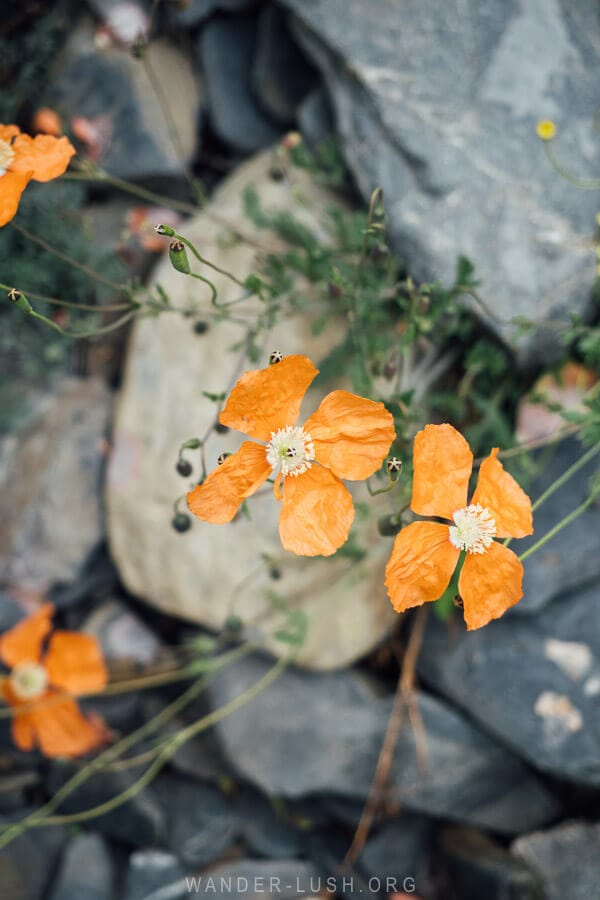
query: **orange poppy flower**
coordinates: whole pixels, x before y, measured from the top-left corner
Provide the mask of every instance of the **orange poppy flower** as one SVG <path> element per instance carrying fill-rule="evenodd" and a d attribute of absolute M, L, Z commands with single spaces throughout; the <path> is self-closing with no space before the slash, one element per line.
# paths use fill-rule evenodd
<path fill-rule="evenodd" d="M 395 436 L 392 417 L 383 404 L 340 390 L 329 393 L 302 427 L 296 424 L 304 394 L 319 371 L 305 355 L 291 355 L 266 368 L 245 373 L 236 384 L 219 418 L 221 424 L 239 430 L 263 443 L 247 441 L 187 495 L 189 510 L 199 518 L 212 523 L 226 523 L 233 519 L 241 503 L 250 496 L 272 475 L 275 479 L 274 494 L 282 503 L 279 527 L 280 538 L 285 549 L 302 556 L 331 555 L 346 541 L 354 516 L 352 497 L 340 479 L 361 480 L 368 478 L 379 469 Z"/>
<path fill-rule="evenodd" d="M 55 179 L 64 173 L 71 158 L 77 152 L 66 137 L 57 138 L 48 134 L 38 134 L 33 138 L 28 135 L 22 134 L 16 125 L 0 125 L 0 227 L 11 221 L 17 211 L 21 195 L 30 180 L 45 182 Z"/>
<path fill-rule="evenodd" d="M 100 722 L 86 718 L 71 695 L 98 691 L 107 684 L 107 673 L 97 641 L 93 636 L 69 631 L 55 631 L 48 642 L 47 651 L 42 647 L 51 628 L 52 604 L 45 604 L 31 616 L 19 623 L 0 637 L 0 659 L 13 671 L 0 682 L 0 695 L 14 710 L 12 721 L 12 735 L 16 745 L 22 750 L 31 751 L 36 745 L 48 757 L 72 757 L 86 753 L 105 742 L 107 732 Z"/>
<path fill-rule="evenodd" d="M 498 447 L 481 464 L 477 487 L 469 505 L 467 499 L 473 456 L 466 439 L 449 424 L 428 425 L 416 435 L 414 443 L 414 475 L 411 508 L 417 514 L 451 520 L 452 525 L 418 521 L 410 524 L 397 535 L 386 571 L 386 585 L 393 606 L 398 612 L 438 599 L 448 587 L 462 551 L 466 553 L 458 584 L 468 630 L 481 627 L 502 614 L 521 599 L 523 568 L 514 552 L 492 539 L 510 537 L 519 538 L 533 533 L 531 500 L 497 459 Z"/>

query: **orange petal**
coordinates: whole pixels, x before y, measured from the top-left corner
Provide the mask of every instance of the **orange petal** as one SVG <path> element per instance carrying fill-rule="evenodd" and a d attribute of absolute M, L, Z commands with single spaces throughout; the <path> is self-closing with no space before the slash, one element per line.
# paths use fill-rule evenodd
<path fill-rule="evenodd" d="M 13 717 L 12 726 L 13 739 L 18 747 L 23 750 L 31 750 L 36 744 L 43 754 L 49 757 L 71 757 L 84 754 L 106 742 L 107 730 L 97 722 L 93 722 L 84 716 L 74 699 L 53 694 L 49 694 L 40 700 L 38 707 L 31 705 L 27 712 L 19 712 Z"/>
<path fill-rule="evenodd" d="M 294 425 L 298 417 L 303 397 L 318 371 L 306 356 L 292 355 L 267 368 L 246 372 L 235 385 L 224 408 L 219 417 L 220 423 L 261 440 L 269 441 L 272 432 L 290 425 Z"/>
<path fill-rule="evenodd" d="M 40 182 L 46 182 L 56 178 L 64 173 L 72 156 L 76 153 L 75 148 L 66 137 L 57 138 L 47 134 L 38 134 L 33 138 L 28 135 L 20 134 L 14 141 L 12 145 L 15 155 L 10 167 L 13 172 L 23 173 L 32 172 L 33 179 Z"/>
<path fill-rule="evenodd" d="M 347 539 L 354 517 L 353 501 L 349 492 L 336 476 L 322 466 L 314 465 L 305 472 L 296 476 L 287 476 L 284 481 L 282 510 L 280 515 L 279 532 L 283 548 L 300 556 L 328 556 L 336 552 Z"/>
<path fill-rule="evenodd" d="M 459 578 L 459 592 L 463 601 L 464 615 L 468 630 L 480 628 L 501 615 L 520 600 L 523 594 L 522 588 L 523 566 L 513 551 L 499 543 L 493 542 L 484 554 L 468 553 Z"/>
<path fill-rule="evenodd" d="M 56 631 L 52 636 L 44 663 L 50 684 L 74 694 L 84 694 L 101 690 L 107 683 L 108 678 L 100 647 L 94 636 L 70 631 Z"/>
<path fill-rule="evenodd" d="M 533 533 L 533 525 L 531 501 L 529 497 L 506 470 L 497 458 L 498 448 L 494 448 L 489 456 L 481 464 L 477 486 L 471 502 L 487 508 L 492 514 L 496 522 L 496 537 L 512 537 L 519 538 Z"/>
<path fill-rule="evenodd" d="M 461 552 L 449 541 L 449 529 L 448 525 L 425 522 L 415 522 L 402 529 L 396 537 L 391 555 L 386 568 L 386 586 L 394 609 L 398 612 L 402 612 L 409 608 L 439 599 L 449 584 Z"/>
<path fill-rule="evenodd" d="M 0 124 L 0 139 L 10 144 L 12 138 L 20 134 L 20 128 L 15 125 L 6 125 Z"/>
<path fill-rule="evenodd" d="M 239 450 L 230 456 L 208 476 L 202 484 L 195 487 L 187 496 L 188 507 L 192 513 L 202 520 L 216 524 L 223 524 L 232 521 L 243 500 L 255 492 L 264 482 L 271 472 L 271 467 L 267 461 L 265 447 L 250 441 L 243 443 Z"/>
<path fill-rule="evenodd" d="M 51 619 L 54 612 L 53 604 L 44 604 L 36 612 L 20 622 L 0 637 L 0 658 L 8 666 L 12 668 L 21 663 L 28 662 L 36 662 L 40 660 L 42 643 L 51 628 Z"/>
<path fill-rule="evenodd" d="M 366 479 L 379 469 L 395 437 L 393 418 L 382 403 L 363 398 L 339 389 L 326 396 L 314 414 L 310 416 L 303 427 L 313 440 L 316 459 L 340 478 L 355 480 Z"/>
<path fill-rule="evenodd" d="M 32 176 L 31 172 L 20 173 L 8 171 L 0 177 L 0 227 L 4 226 L 13 219 L 17 212 L 21 196 Z"/>
<path fill-rule="evenodd" d="M 416 435 L 413 448 L 414 474 L 411 508 L 415 513 L 425 516 L 435 516 L 450 519 L 455 511 L 466 506 L 469 480 L 473 461 L 473 455 L 465 438 L 449 424 L 428 425 Z"/>

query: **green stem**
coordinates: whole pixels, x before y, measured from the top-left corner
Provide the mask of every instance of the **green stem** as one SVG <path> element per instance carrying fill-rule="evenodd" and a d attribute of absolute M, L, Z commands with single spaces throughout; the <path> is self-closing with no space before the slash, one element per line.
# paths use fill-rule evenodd
<path fill-rule="evenodd" d="M 560 531 L 586 510 L 590 506 L 594 503 L 599 491 L 594 491 L 583 503 L 558 523 L 548 532 L 533 545 L 521 554 L 518 558 L 522 562 L 539 549 Z"/>
<path fill-rule="evenodd" d="M 291 659 L 280 659 L 270 670 L 249 688 L 223 706 L 205 716 L 196 722 L 182 729 L 169 739 L 157 758 L 139 778 L 125 790 L 115 797 L 90 809 L 74 814 L 59 816 L 48 816 L 43 820 L 30 822 L 29 827 L 37 827 L 44 825 L 66 824 L 87 821 L 107 813 L 123 805 L 151 783 L 156 776 L 184 743 L 227 717 L 252 700 L 277 679 L 289 663 Z"/>
<path fill-rule="evenodd" d="M 61 177 L 71 180 L 107 183 L 116 188 L 146 201 L 184 213 L 193 215 L 199 212 L 199 207 L 184 201 L 178 201 L 158 194 L 111 175 L 103 170 L 95 168 L 91 174 L 72 172 L 66 173 Z"/>
<path fill-rule="evenodd" d="M 173 236 L 174 239 L 183 242 L 194 255 L 199 262 L 207 266 L 222 275 L 228 278 L 241 288 L 246 289 L 246 284 L 231 273 L 206 259 L 200 255 L 191 241 L 176 232 Z"/>
<path fill-rule="evenodd" d="M 119 292 L 123 291 L 123 286 L 112 281 L 99 274 L 99 273 L 60 250 L 51 245 L 43 239 L 18 224 L 13 220 L 8 224 L 29 240 L 39 245 L 45 250 L 70 265 L 78 269 L 91 278 Z"/>
<path fill-rule="evenodd" d="M 0 848 L 4 847 L 30 827 L 34 827 L 44 824 L 47 816 L 51 815 L 69 795 L 108 764 L 112 762 L 137 743 L 159 728 L 184 709 L 203 690 L 220 667 L 256 649 L 254 645 L 246 644 L 220 656 L 213 672 L 207 674 L 192 685 L 170 704 L 153 718 L 106 750 L 74 775 L 57 791 L 51 799 L 20 822 L 2 827 L 4 832 L 0 834 Z"/>
<path fill-rule="evenodd" d="M 577 472 L 582 468 L 596 455 L 600 452 L 600 445 L 594 445 L 578 460 L 572 465 L 557 479 L 549 487 L 537 500 L 532 506 L 532 511 L 534 511 L 542 505 L 549 497 L 572 477 Z M 508 538 L 503 542 L 505 546 L 509 546 L 513 538 Z"/>
<path fill-rule="evenodd" d="M 584 178 L 573 175 L 558 162 L 551 147 L 551 142 L 548 141 L 544 143 L 544 148 L 548 159 L 553 168 L 564 178 L 570 183 L 579 188 L 587 190 L 596 190 L 600 189 L 600 179 L 596 178 Z"/>

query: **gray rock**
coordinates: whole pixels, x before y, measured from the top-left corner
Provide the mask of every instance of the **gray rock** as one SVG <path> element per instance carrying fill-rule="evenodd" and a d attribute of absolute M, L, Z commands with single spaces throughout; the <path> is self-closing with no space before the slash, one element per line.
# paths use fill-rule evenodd
<path fill-rule="evenodd" d="M 317 75 L 289 31 L 286 13 L 279 7 L 272 5 L 266 5 L 259 15 L 256 50 L 253 62 L 252 83 L 256 96 L 268 115 L 285 126 L 291 126 L 295 121 L 298 108 L 309 91 L 315 87 Z"/>
<path fill-rule="evenodd" d="M 204 867 L 225 853 L 235 840 L 239 831 L 239 820 L 232 807 L 216 788 L 172 775 L 165 775 L 156 781 L 155 790 L 165 812 L 169 847 L 183 865 L 194 869 Z"/>
<path fill-rule="evenodd" d="M 100 605 L 86 620 L 82 630 L 95 636 L 100 644 L 104 657 L 108 661 L 117 661 L 123 663 L 141 664 L 147 666 L 156 661 L 161 649 L 161 643 L 152 630 L 129 609 L 117 600 L 110 600 Z"/>
<path fill-rule="evenodd" d="M 301 831 L 278 814 L 273 804 L 257 792 L 245 787 L 237 803 L 237 812 L 240 818 L 241 833 L 246 843 L 253 852 L 260 856 L 273 859 L 288 859 L 303 855 L 304 837 Z"/>
<path fill-rule="evenodd" d="M 289 669 L 257 697 L 218 724 L 217 731 L 227 757 L 239 774 L 270 796 L 297 798 L 313 794 L 335 794 L 354 799 L 366 798 L 391 710 L 391 698 L 378 695 L 367 681 L 354 671 L 318 674 Z M 397 744 L 390 779 L 390 802 L 398 801 L 409 809 L 510 834 L 526 830 L 528 821 L 549 822 L 558 811 L 557 804 L 514 754 L 497 745 L 465 719 L 425 693 L 417 697 L 427 741 L 427 769 L 419 772 L 413 731 L 405 725 Z M 223 668 L 211 683 L 210 691 L 213 708 L 219 708 L 258 681 L 271 664 L 257 655 Z"/>
<path fill-rule="evenodd" d="M 558 120 L 557 154 L 574 173 L 594 174 L 600 168 L 600 145 L 593 133 L 600 26 L 598 6 L 593 0 L 531 0 L 527 3 L 468 0 L 459 8 L 432 0 L 371 0 L 281 0 L 298 18 L 298 34 L 322 73 L 331 96 L 346 158 L 365 198 L 379 185 L 384 189 L 393 245 L 405 259 L 410 272 L 419 279 L 453 281 L 457 256 L 463 254 L 474 262 L 483 298 L 494 312 L 486 321 L 519 350 L 523 364 L 551 355 L 555 346 L 542 331 L 520 339 L 498 321 L 521 315 L 538 322 L 587 308 L 594 276 L 589 239 L 597 206 L 595 194 L 577 190 L 551 167 L 535 134 L 536 121 L 544 117 Z"/>
<path fill-rule="evenodd" d="M 484 897 L 488 900 L 547 900 L 539 878 L 524 862 L 508 852 L 504 847 L 478 832 L 465 828 L 448 828 L 441 834 L 439 863 L 447 879 L 449 897 L 464 900 L 480 900 Z"/>
<path fill-rule="evenodd" d="M 235 18 L 217 17 L 209 22 L 202 31 L 198 43 L 198 52 L 205 78 L 206 92 L 210 118 L 213 128 L 218 137 L 238 151 L 249 153 L 268 146 L 276 140 L 281 131 L 260 109 L 251 91 L 251 71 L 256 42 L 256 20 L 250 16 L 240 16 Z"/>
<path fill-rule="evenodd" d="M 325 89 L 321 86 L 309 93 L 300 105 L 298 112 L 298 123 L 303 136 L 311 146 L 317 146 L 325 139 L 334 133 L 335 126 L 331 106 Z"/>
<path fill-rule="evenodd" d="M 27 794 L 39 787 L 40 781 L 39 774 L 34 770 L 20 770 L 14 769 L 0 775 L 0 813 L 9 815 L 25 806 L 27 802 Z M 1 733 L 0 742 L 4 745 L 4 728 Z M 9 742 L 7 727 L 7 743 Z"/>
<path fill-rule="evenodd" d="M 94 828 L 103 834 L 134 847 L 141 847 L 155 844 L 163 839 L 165 832 L 165 820 L 162 809 L 152 787 L 146 787 L 143 791 L 135 795 L 125 803 L 108 812 L 94 818 Z M 143 770 L 139 768 L 119 771 L 101 771 L 79 787 L 61 804 L 61 810 L 67 813 L 76 813 L 88 810 L 112 800 L 129 787 L 141 775 Z M 47 778 L 47 789 L 52 794 L 77 771 L 73 763 L 53 760 Z"/>
<path fill-rule="evenodd" d="M 48 900 L 80 900 L 84 897 L 88 900 L 112 900 L 115 875 L 114 867 L 109 850 L 104 840 L 100 835 L 92 833 L 83 833 L 73 837 L 65 849 L 59 870 L 52 887 Z"/>
<path fill-rule="evenodd" d="M 3 898 L 14 900 L 42 900 L 54 871 L 66 838 L 65 829 L 60 826 L 50 826 L 26 831 L 5 847 L 0 850 L 0 885 Z M 15 821 L 15 816 L 10 818 L 0 817 L 0 825 L 10 824 Z M 21 811 L 24 816 L 34 811 L 29 809 Z"/>
<path fill-rule="evenodd" d="M 510 612 L 511 616 L 531 613 L 540 609 L 553 599 L 561 596 L 600 577 L 600 557 L 599 548 L 600 508 L 596 503 L 567 526 L 524 563 L 525 573 L 523 585 L 524 597 Z M 598 460 L 594 458 L 534 512 L 535 533 L 530 537 L 517 542 L 512 547 L 521 554 L 588 497 L 590 476 L 598 469 Z M 574 437 L 558 444 L 545 464 L 541 476 L 526 489 L 534 501 L 587 451 Z"/>
<path fill-rule="evenodd" d="M 423 885 L 428 876 L 428 859 L 433 838 L 433 823 L 425 817 L 405 813 L 385 823 L 368 839 L 357 863 L 360 870 L 370 879 L 378 879 L 385 894 L 410 891 L 411 885 L 415 885 L 419 894 L 423 892 Z"/>
<path fill-rule="evenodd" d="M 600 882 L 600 825 L 573 821 L 564 823 L 550 830 L 521 837 L 512 844 L 511 850 L 516 856 L 525 860 L 539 875 L 543 883 L 544 900 L 590 900 L 598 895 L 598 886 Z"/>
<path fill-rule="evenodd" d="M 72 36 L 51 89 L 50 101 L 69 123 L 78 116 L 88 120 L 91 139 L 85 147 L 92 160 L 116 177 L 135 180 L 162 178 L 184 182 L 197 145 L 200 98 L 199 83 L 190 60 L 181 50 L 163 39 L 153 40 L 146 48 L 143 61 L 118 47 L 110 47 L 100 52 L 94 47 L 94 30 L 85 22 Z M 83 137 L 78 129 L 74 129 L 75 136 Z"/>
<path fill-rule="evenodd" d="M 155 849 L 144 849 L 136 851 L 130 855 L 123 894 L 123 900 L 149 900 L 162 898 L 170 900 L 176 900 L 190 896 L 186 879 L 186 871 L 181 865 L 176 856 L 163 850 Z"/>
<path fill-rule="evenodd" d="M 44 397 L 20 433 L 5 438 L 0 446 L 0 564 L 2 582 L 27 591 L 45 592 L 53 582 L 73 580 L 87 557 L 102 539 L 104 527 L 101 488 L 104 463 L 103 443 L 108 426 L 111 403 L 109 393 L 100 381 L 64 378 L 53 391 Z"/>
<path fill-rule="evenodd" d="M 459 630 L 451 635 L 445 626 L 430 619 L 419 662 L 419 672 L 424 682 L 460 706 L 474 719 L 535 766 L 556 776 L 589 785 L 600 786 L 600 736 L 596 727 L 600 701 L 600 624 L 597 613 L 600 587 L 596 584 L 555 601 L 534 617 L 506 618 L 491 623 L 485 628 L 469 633 Z"/>
<path fill-rule="evenodd" d="M 224 12 L 235 13 L 257 5 L 261 0 L 184 0 L 178 4 L 169 4 L 169 12 L 175 23 L 185 26 L 195 26 L 201 23 L 215 12 Z"/>

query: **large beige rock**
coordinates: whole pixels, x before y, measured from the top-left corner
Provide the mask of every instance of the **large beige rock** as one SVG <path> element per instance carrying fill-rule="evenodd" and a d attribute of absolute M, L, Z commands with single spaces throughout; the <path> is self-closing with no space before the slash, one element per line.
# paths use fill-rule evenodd
<path fill-rule="evenodd" d="M 190 318 L 168 314 L 139 320 L 134 329 L 117 414 L 108 481 L 108 526 L 112 552 L 127 588 L 157 608 L 215 629 L 233 612 L 261 633 L 282 626 L 281 615 L 273 611 L 267 595 L 270 590 L 307 613 L 310 629 L 299 660 L 308 667 L 327 669 L 342 666 L 365 654 L 383 638 L 395 618 L 384 590 L 383 570 L 392 542 L 377 535 L 376 517 L 389 509 L 387 496 L 369 502 L 372 513 L 366 520 L 357 515 L 357 540 L 370 551 L 359 564 L 345 558 L 300 558 L 282 551 L 277 532 L 279 506 L 268 486 L 250 501 L 251 520 L 241 515 L 229 525 L 211 525 L 195 520 L 191 531 L 178 535 L 170 526 L 174 500 L 191 486 L 174 471 L 180 443 L 193 436 L 203 436 L 215 417 L 215 405 L 201 393 L 227 391 L 243 370 L 256 367 L 232 348 L 244 338 L 245 326 L 230 322 L 212 323 L 206 335 L 195 335 Z M 243 212 L 243 190 L 254 185 L 266 209 L 292 210 L 315 228 L 322 221 L 324 208 L 334 201 L 320 187 L 303 178 L 292 186 L 269 179 L 270 154 L 266 153 L 245 164 L 224 184 L 207 212 L 186 223 L 183 230 L 206 258 L 243 278 L 257 268 L 258 245 L 274 240 L 268 232 L 255 229 Z M 332 318 L 317 338 L 311 332 L 311 321 L 323 311 L 314 303 L 301 315 L 289 312 L 259 341 L 264 350 L 260 365 L 266 365 L 269 351 L 275 347 L 285 353 L 305 353 L 317 363 L 341 339 L 344 324 Z M 177 307 L 210 311 L 209 297 L 202 283 L 174 272 L 165 258 L 155 276 Z M 214 467 L 220 451 L 237 449 L 243 438 L 232 431 L 224 436 L 213 432 L 206 449 L 209 470 Z M 319 389 L 318 377 L 303 406 L 300 422 L 307 417 L 331 386 Z M 240 296 L 240 289 L 223 277 L 215 277 L 221 303 Z M 232 244 L 222 224 L 223 219 L 235 223 L 249 240 Z M 233 307 L 237 316 L 252 319 L 255 299 Z M 264 557 L 275 563 L 282 576 L 274 580 Z M 355 486 L 355 497 L 370 500 L 364 484 Z M 274 652 L 284 652 L 283 644 L 271 641 Z M 217 225 L 210 213 L 220 217 Z"/>

